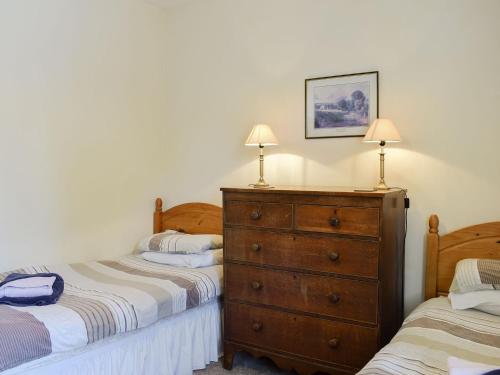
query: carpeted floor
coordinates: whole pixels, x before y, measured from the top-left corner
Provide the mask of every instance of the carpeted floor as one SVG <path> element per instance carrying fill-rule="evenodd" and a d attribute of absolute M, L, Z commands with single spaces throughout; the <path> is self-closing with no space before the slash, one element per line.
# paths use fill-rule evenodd
<path fill-rule="evenodd" d="M 274 364 L 273 362 L 264 358 L 256 359 L 245 353 L 237 353 L 234 360 L 232 371 L 227 371 L 222 368 L 221 362 L 210 364 L 206 369 L 193 372 L 196 375 L 255 375 L 259 374 L 270 375 L 292 375 L 292 373 L 284 371 L 280 371 Z"/>

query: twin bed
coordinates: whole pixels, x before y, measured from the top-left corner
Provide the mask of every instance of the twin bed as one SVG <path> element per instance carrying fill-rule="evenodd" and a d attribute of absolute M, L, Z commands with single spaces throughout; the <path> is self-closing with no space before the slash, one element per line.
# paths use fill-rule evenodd
<path fill-rule="evenodd" d="M 427 241 L 427 255 L 425 297 L 426 301 L 415 309 L 405 320 L 402 327 L 389 344 L 385 347 L 360 371 L 360 375 L 383 375 L 448 374 L 448 357 L 455 357 L 472 362 L 482 363 L 500 368 L 500 316 L 489 314 L 476 310 L 453 310 L 447 297 L 454 276 L 456 263 L 463 259 L 473 258 L 500 259 L 500 222 L 482 224 L 469 227 L 441 236 L 439 234 L 439 221 L 437 215 L 432 215 L 429 221 L 429 231 Z"/>
<path fill-rule="evenodd" d="M 193 370 L 203 368 L 212 361 L 217 361 L 221 354 L 221 322 L 222 266 L 218 265 L 196 269 L 180 268 L 149 262 L 135 255 L 129 255 L 113 261 L 90 262 L 70 265 L 32 267 L 16 271 L 31 273 L 50 271 L 61 274 L 65 280 L 65 292 L 57 304 L 41 307 L 13 308 L 1 305 L 0 330 L 8 326 L 9 317 L 14 322 L 24 319 L 25 325 L 10 341 L 4 336 L 0 341 L 0 349 L 12 351 L 9 363 L 0 363 L 1 375 L 26 374 L 36 375 L 60 373 L 69 374 L 190 374 Z M 500 317 L 473 310 L 453 311 L 446 296 L 453 278 L 456 263 L 461 259 L 472 258 L 500 259 L 500 222 L 477 225 L 442 236 L 438 232 L 439 219 L 435 215 L 430 218 L 427 252 L 426 301 L 408 316 L 399 332 L 360 372 L 360 374 L 448 374 L 447 357 L 452 356 L 500 367 Z M 163 211 L 162 202 L 158 198 L 154 215 L 154 234 L 170 229 L 192 234 L 222 234 L 222 212 L 220 207 L 201 203 L 188 203 Z M 36 346 L 30 346 L 28 340 L 36 332 L 38 339 Z M 7 276 L 0 274 L 0 280 Z"/>
<path fill-rule="evenodd" d="M 194 370 L 203 368 L 212 361 L 217 361 L 221 353 L 221 307 L 219 299 L 222 293 L 222 264 L 194 269 L 169 266 L 144 260 L 139 255 L 129 255 L 112 261 L 100 261 L 63 265 L 30 267 L 15 271 L 23 273 L 53 272 L 61 275 L 65 281 L 65 290 L 57 304 L 45 306 L 13 307 L 0 305 L 0 349 L 4 351 L 0 357 L 0 371 L 5 370 L 1 375 L 24 374 L 189 374 Z M 200 203 L 189 203 L 162 211 L 162 201 L 158 198 L 154 215 L 154 232 L 159 233 L 169 228 L 191 234 L 209 233 L 222 235 L 222 210 L 217 206 Z M 0 274 L 1 281 L 8 274 Z"/>

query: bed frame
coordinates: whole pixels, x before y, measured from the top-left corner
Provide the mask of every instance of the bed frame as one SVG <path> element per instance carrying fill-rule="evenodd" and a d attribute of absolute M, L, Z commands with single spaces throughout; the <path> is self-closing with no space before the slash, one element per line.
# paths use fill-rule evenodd
<path fill-rule="evenodd" d="M 187 203 L 179 205 L 163 211 L 163 203 L 161 198 L 157 198 L 154 217 L 153 233 L 159 233 L 165 230 L 170 229 L 191 234 L 222 234 L 222 208 L 215 205 L 204 203 Z"/>
<path fill-rule="evenodd" d="M 427 236 L 427 257 L 426 274 L 425 297 L 426 300 L 434 297 L 447 295 L 454 275 L 456 263 L 462 259 L 471 258 L 479 258 L 500 259 L 500 222 L 492 222 L 472 226 L 461 229 L 442 236 L 439 235 L 439 219 L 437 215 L 432 215 L 429 220 L 429 232 Z"/>

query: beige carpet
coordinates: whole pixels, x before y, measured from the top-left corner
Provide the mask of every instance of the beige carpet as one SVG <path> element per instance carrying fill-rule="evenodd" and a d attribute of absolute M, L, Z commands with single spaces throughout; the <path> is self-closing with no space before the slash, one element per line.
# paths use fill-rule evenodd
<path fill-rule="evenodd" d="M 232 371 L 223 370 L 221 362 L 210 364 L 206 369 L 193 372 L 197 375 L 255 375 L 259 374 L 272 375 L 291 375 L 292 373 L 284 371 L 280 371 L 274 364 L 272 361 L 264 358 L 256 359 L 245 353 L 237 353 L 235 357 Z"/>

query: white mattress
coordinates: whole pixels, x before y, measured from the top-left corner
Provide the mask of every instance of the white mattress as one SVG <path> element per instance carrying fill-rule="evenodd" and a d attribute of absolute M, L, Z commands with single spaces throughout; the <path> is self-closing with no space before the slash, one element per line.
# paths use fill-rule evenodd
<path fill-rule="evenodd" d="M 184 375 L 191 374 L 193 370 L 205 368 L 206 364 L 218 360 L 222 352 L 221 337 L 221 305 L 217 300 L 164 319 L 142 329 L 110 337 L 80 349 L 65 353 L 53 354 L 38 360 L 30 362 L 6 371 L 1 375 L 12 375 L 16 374 L 31 375 L 52 375 L 56 374 L 73 375 L 134 375 L 141 374 Z"/>

